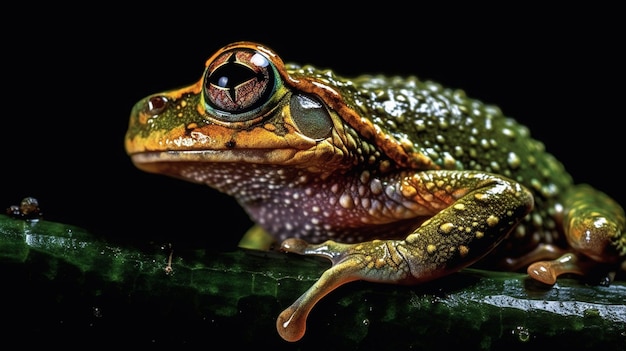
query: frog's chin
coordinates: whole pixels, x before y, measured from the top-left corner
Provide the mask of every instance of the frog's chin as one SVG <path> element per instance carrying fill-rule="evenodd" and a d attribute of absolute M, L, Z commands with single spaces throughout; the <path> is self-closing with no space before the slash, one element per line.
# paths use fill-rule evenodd
<path fill-rule="evenodd" d="M 307 162 L 295 155 L 303 150 L 289 149 L 248 149 L 244 150 L 238 149 L 236 150 L 207 150 L 185 151 L 162 151 L 135 153 L 131 155 L 132 162 L 139 168 L 146 171 L 153 171 L 160 168 L 163 164 L 192 163 L 202 163 L 207 164 L 214 163 L 263 164 L 282 165 L 295 164 Z"/>
<path fill-rule="evenodd" d="M 164 175 L 193 182 L 205 184 L 229 194 L 236 195 L 239 187 L 232 187 L 240 182 L 233 182 L 233 179 L 250 179 L 264 177 L 268 182 L 274 180 L 284 182 L 286 178 L 296 178 L 300 177 L 304 168 L 309 172 L 321 173 L 313 166 L 315 162 L 307 162 L 297 155 L 298 150 L 270 150 L 250 149 L 252 150 L 226 151 L 176 151 L 136 153 L 131 155 L 132 160 L 136 167 L 146 172 Z"/>

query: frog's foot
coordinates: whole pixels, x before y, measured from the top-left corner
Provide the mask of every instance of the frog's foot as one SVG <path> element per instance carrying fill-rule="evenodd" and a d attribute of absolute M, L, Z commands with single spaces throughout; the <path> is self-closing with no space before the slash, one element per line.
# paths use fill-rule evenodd
<path fill-rule="evenodd" d="M 535 249 L 521 256 L 506 258 L 503 262 L 499 263 L 501 269 L 508 271 L 518 271 L 526 267 L 533 263 L 543 260 L 554 260 L 562 256 L 567 253 L 567 251 L 554 245 L 548 244 L 539 244 Z"/>
<path fill-rule="evenodd" d="M 394 241 L 382 241 L 378 240 L 356 244 L 343 244 L 329 241 L 316 245 L 311 245 L 300 239 L 287 239 L 282 244 L 281 249 L 288 252 L 325 257 L 332 261 L 333 266 L 324 272 L 318 281 L 313 285 L 290 306 L 279 315 L 276 323 L 277 329 L 281 337 L 288 341 L 297 341 L 304 335 L 306 327 L 306 320 L 310 311 L 319 300 L 332 291 L 343 284 L 357 280 L 362 280 L 399 283 L 412 278 L 411 273 L 405 260 L 393 246 Z"/>
<path fill-rule="evenodd" d="M 591 275 L 597 267 L 617 265 L 626 258 L 626 220 L 623 209 L 613 200 L 603 193 L 585 185 L 581 185 L 569 192 L 565 198 L 564 207 L 568 209 L 565 213 L 563 218 L 565 236 L 571 248 L 577 254 L 566 254 L 555 260 L 536 262 L 528 267 L 528 274 L 535 279 L 547 284 L 554 284 L 559 274 L 572 273 L 585 276 Z"/>
<path fill-rule="evenodd" d="M 608 286 L 614 280 L 620 269 L 626 271 L 626 261 L 622 263 L 621 269 L 619 264 L 609 264 L 601 263 L 583 255 L 575 253 L 568 253 L 554 260 L 535 262 L 528 267 L 527 272 L 529 276 L 538 281 L 548 285 L 552 285 L 556 283 L 558 277 L 565 274 L 575 274 L 583 277 L 589 284 Z"/>
<path fill-rule="evenodd" d="M 567 253 L 559 258 L 551 261 L 539 261 L 528 266 L 527 271 L 530 277 L 545 284 L 551 285 L 555 284 L 558 276 L 565 274 L 575 274 L 584 276 L 587 275 L 595 264 L 591 261 L 582 259 L 573 253 Z"/>

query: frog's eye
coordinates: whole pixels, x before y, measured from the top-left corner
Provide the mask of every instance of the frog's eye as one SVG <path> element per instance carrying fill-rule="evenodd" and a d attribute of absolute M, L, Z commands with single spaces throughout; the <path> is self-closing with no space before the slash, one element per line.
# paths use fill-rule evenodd
<path fill-rule="evenodd" d="M 204 100 L 208 111 L 214 114 L 217 118 L 226 122 L 233 122 L 244 121 L 255 118 L 271 100 L 273 94 L 280 86 L 281 82 L 274 66 L 263 54 L 255 50 L 247 48 L 238 48 L 224 52 L 216 57 L 207 67 L 204 78 Z"/>

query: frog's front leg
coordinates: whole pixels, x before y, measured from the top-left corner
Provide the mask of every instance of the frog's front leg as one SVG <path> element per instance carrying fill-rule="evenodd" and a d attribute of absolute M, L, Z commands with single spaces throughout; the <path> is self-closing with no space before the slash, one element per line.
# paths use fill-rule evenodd
<path fill-rule="evenodd" d="M 454 272 L 475 262 L 496 246 L 533 207 L 532 194 L 515 182 L 495 175 L 473 172 L 449 171 L 429 171 L 406 177 L 399 182 L 392 192 L 388 192 L 389 201 L 403 204 L 414 212 L 416 220 L 427 218 L 419 227 L 402 240 L 376 240 L 354 244 L 344 244 L 328 241 L 314 246 L 298 239 L 288 239 L 281 244 L 283 250 L 300 254 L 327 257 L 333 264 L 310 289 L 279 315 L 277 322 L 278 333 L 287 341 L 297 341 L 304 335 L 307 316 L 317 301 L 342 284 L 357 280 L 401 284 L 413 284 L 428 281 Z"/>
<path fill-rule="evenodd" d="M 528 267 L 527 272 L 533 278 L 546 284 L 554 284 L 558 276 L 567 273 L 586 275 L 600 264 L 617 265 L 626 258 L 626 218 L 622 207 L 605 194 L 587 185 L 580 185 L 573 188 L 564 195 L 563 200 L 564 215 L 563 220 L 563 229 L 569 245 L 574 250 L 552 261 L 538 261 Z"/>

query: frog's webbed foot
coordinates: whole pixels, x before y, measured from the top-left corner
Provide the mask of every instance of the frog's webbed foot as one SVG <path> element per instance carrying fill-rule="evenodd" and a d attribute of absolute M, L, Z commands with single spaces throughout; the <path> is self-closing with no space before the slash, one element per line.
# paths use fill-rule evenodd
<path fill-rule="evenodd" d="M 626 220 L 623 209 L 613 200 L 603 193 L 585 185 L 580 185 L 565 196 L 564 206 L 567 210 L 564 215 L 564 232 L 570 246 L 577 254 L 569 253 L 554 260 L 536 262 L 528 267 L 527 272 L 533 278 L 547 284 L 554 284 L 559 275 L 570 273 L 586 276 L 590 275 L 598 265 L 616 266 L 626 258 Z"/>
<path fill-rule="evenodd" d="M 562 256 L 554 260 L 546 261 L 539 261 L 532 264 L 527 268 L 527 272 L 532 278 L 545 284 L 552 285 L 556 283 L 558 276 L 565 274 L 575 274 L 583 276 L 586 276 L 595 265 L 593 261 L 580 257 L 573 253 L 567 253 Z"/>

